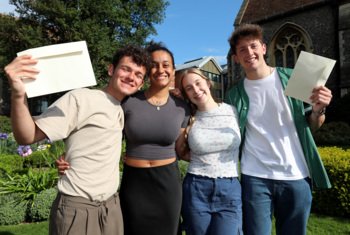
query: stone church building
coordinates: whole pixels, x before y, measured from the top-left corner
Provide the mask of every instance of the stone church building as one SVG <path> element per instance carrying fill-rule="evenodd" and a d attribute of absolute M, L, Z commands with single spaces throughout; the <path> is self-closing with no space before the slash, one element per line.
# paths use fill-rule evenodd
<path fill-rule="evenodd" d="M 241 24 L 246 23 L 253 23 L 258 24 L 263 27 L 264 33 L 264 41 L 267 45 L 267 61 L 270 66 L 283 66 L 293 68 L 295 64 L 299 54 L 302 50 L 333 59 L 337 61 L 335 66 L 327 82 L 326 86 L 332 90 L 334 98 L 336 99 L 350 92 L 350 0 L 296 0 L 292 1 L 278 0 L 243 0 L 240 10 L 235 19 L 234 26 L 236 27 Z M 228 75 L 231 79 L 231 86 L 244 75 L 239 67 L 232 59 L 231 52 L 228 52 Z"/>

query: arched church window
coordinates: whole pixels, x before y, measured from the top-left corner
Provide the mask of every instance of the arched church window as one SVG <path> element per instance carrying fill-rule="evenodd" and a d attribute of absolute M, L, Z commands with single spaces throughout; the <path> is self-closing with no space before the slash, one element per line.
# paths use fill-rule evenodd
<path fill-rule="evenodd" d="M 268 50 L 269 64 L 273 66 L 288 67 L 292 68 L 295 64 L 301 51 L 313 52 L 312 42 L 307 32 L 301 27 L 295 24 L 291 23 L 285 23 L 273 36 Z"/>

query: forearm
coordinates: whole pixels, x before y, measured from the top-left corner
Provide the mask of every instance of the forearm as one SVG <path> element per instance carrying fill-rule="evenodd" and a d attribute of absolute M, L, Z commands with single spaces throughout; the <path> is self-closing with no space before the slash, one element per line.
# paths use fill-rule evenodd
<path fill-rule="evenodd" d="M 13 133 L 16 140 L 19 144 L 31 144 L 41 139 L 45 138 L 42 132 L 37 128 L 28 108 L 27 100 L 25 96 L 18 96 L 12 95 L 11 100 L 11 120 Z"/>
<path fill-rule="evenodd" d="M 325 120 L 325 114 L 321 112 L 311 112 L 311 113 L 308 118 L 309 125 L 311 130 L 314 131 L 318 130 L 323 124 Z"/>

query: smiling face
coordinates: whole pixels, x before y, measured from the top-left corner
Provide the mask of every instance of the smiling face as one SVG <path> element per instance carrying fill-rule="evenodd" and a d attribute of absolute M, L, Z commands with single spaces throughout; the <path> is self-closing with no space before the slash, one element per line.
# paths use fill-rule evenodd
<path fill-rule="evenodd" d="M 109 84 L 107 88 L 108 93 L 110 94 L 120 101 L 126 96 L 130 95 L 134 93 L 142 86 L 146 72 L 146 67 L 144 66 L 138 65 L 133 61 L 131 57 L 127 56 L 124 56 L 115 67 L 112 65 L 109 66 L 108 73 L 111 78 Z"/>
<path fill-rule="evenodd" d="M 175 75 L 175 69 L 173 65 L 172 57 L 165 51 L 161 50 L 157 50 L 157 51 L 152 52 L 151 56 L 152 58 L 152 66 L 150 74 L 150 80 L 151 86 L 155 86 L 163 88 L 165 87 L 169 87 L 169 86 L 174 79 Z"/>
<path fill-rule="evenodd" d="M 206 106 L 204 105 L 206 105 L 213 100 L 210 90 L 210 85 L 208 81 L 203 77 L 196 73 L 189 72 L 182 77 L 182 87 L 188 98 L 191 102 L 197 106 L 200 110 Z"/>
<path fill-rule="evenodd" d="M 264 58 L 265 53 L 266 55 L 266 45 L 259 40 L 260 39 L 255 39 L 251 37 L 243 37 L 239 39 L 235 49 L 236 49 L 236 53 L 234 54 L 234 58 L 235 62 L 240 64 L 248 74 L 250 72 L 256 71 L 260 68 L 266 64 Z"/>

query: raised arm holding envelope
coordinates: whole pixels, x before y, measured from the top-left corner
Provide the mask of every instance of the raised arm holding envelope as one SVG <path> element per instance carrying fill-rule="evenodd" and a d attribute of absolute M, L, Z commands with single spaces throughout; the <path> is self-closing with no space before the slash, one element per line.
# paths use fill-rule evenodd
<path fill-rule="evenodd" d="M 91 77 L 83 71 L 90 69 L 91 64 L 82 50 L 64 50 L 66 45 L 57 45 L 62 51 L 51 50 L 52 48 L 28 50 L 13 60 L 5 69 L 11 89 L 11 118 L 14 135 L 19 144 L 30 144 L 48 137 L 51 141 L 64 140 L 66 147 L 66 160 L 70 163 L 70 168 L 58 181 L 58 195 L 53 203 L 50 216 L 49 231 L 50 235 L 70 234 L 75 235 L 85 234 L 90 235 L 112 234 L 123 235 L 123 223 L 117 190 L 119 185 L 119 163 L 121 151 L 122 131 L 124 124 L 124 116 L 120 103 L 124 97 L 136 92 L 143 85 L 143 79 L 150 67 L 150 61 L 148 53 L 144 49 L 134 46 L 130 46 L 117 50 L 108 69 L 110 81 L 107 87 L 102 90 L 82 88 L 77 88 L 91 84 Z M 41 95 L 62 90 L 75 89 L 66 93 L 39 116 L 33 118 L 28 110 L 26 94 Z M 87 67 L 82 65 L 88 63 Z"/>

